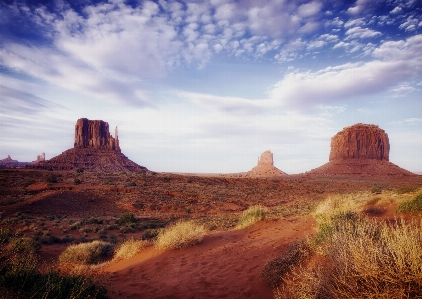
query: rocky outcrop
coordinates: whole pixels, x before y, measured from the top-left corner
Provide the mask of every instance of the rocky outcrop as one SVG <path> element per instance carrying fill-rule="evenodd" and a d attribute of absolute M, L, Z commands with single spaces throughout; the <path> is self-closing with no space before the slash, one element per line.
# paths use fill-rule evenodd
<path fill-rule="evenodd" d="M 389 161 L 389 154 L 390 146 L 388 136 L 385 132 L 376 125 L 369 125 L 360 123 L 345 128 L 334 136 L 331 140 L 331 149 L 329 158 L 329 162 L 321 166 L 306 173 L 306 175 L 316 177 L 338 177 L 361 178 L 372 178 L 392 177 L 397 178 L 413 176 L 416 175 L 390 162 Z"/>
<path fill-rule="evenodd" d="M 116 129 L 116 138 L 113 138 L 109 131 L 109 124 L 101 120 L 89 120 L 86 118 L 82 118 L 77 120 L 75 127 L 75 131 L 74 148 L 90 148 L 102 150 L 113 150 L 120 151 L 117 133 L 117 126 Z"/>
<path fill-rule="evenodd" d="M 77 119 L 75 127 L 74 148 L 70 149 L 55 157 L 47 161 L 41 161 L 33 166 L 34 168 L 60 170 L 67 170 L 82 169 L 86 171 L 99 172 L 142 171 L 146 171 L 146 168 L 139 165 L 127 158 L 121 151 L 119 143 L 117 126 L 115 132 L 115 139 L 109 132 L 109 124 L 101 120 L 90 120 L 85 118 Z"/>
<path fill-rule="evenodd" d="M 283 176 L 288 175 L 274 166 L 273 158 L 273 154 L 268 150 L 261 154 L 261 155 L 259 159 L 258 158 L 258 163 L 256 167 L 253 168 L 253 169 L 246 173 L 245 177 L 270 177 Z"/>
<path fill-rule="evenodd" d="M 329 161 L 352 158 L 365 159 L 371 159 L 389 161 L 389 154 L 390 146 L 388 136 L 385 132 L 376 125 L 371 125 L 359 123 L 345 128 L 334 136 L 331 140 L 331 151 L 329 157 Z"/>

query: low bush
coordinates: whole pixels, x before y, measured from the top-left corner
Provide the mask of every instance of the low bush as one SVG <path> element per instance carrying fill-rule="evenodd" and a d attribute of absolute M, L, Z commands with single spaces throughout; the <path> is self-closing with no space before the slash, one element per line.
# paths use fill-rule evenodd
<path fill-rule="evenodd" d="M 81 184 L 82 182 L 79 178 L 75 178 L 74 180 L 74 184 L 77 185 Z"/>
<path fill-rule="evenodd" d="M 78 264 L 83 265 L 94 264 L 98 263 L 103 262 L 112 256 L 113 252 L 113 245 L 107 242 L 99 241 L 98 240 L 88 243 L 84 243 L 70 246 L 60 255 L 59 259 L 60 263 L 65 264 Z"/>
<path fill-rule="evenodd" d="M 301 263 L 310 253 L 310 248 L 305 241 L 299 241 L 291 244 L 288 248 L 286 253 L 282 256 L 271 260 L 266 264 L 261 273 L 261 276 L 267 285 L 274 288 L 279 286 L 281 282 L 282 277 L 286 274 L 295 266 Z"/>
<path fill-rule="evenodd" d="M 165 229 L 158 235 L 155 245 L 159 250 L 174 249 L 180 249 L 195 245 L 201 242 L 206 232 L 205 227 L 196 223 L 192 221 L 185 222 L 181 221 L 176 223 L 176 224 Z"/>
<path fill-rule="evenodd" d="M 46 271 L 41 272 L 36 269 L 39 263 L 36 257 L 37 248 L 34 248 L 34 243 L 27 239 L 11 237 L 8 243 L 4 245 L 0 251 L 0 298 L 5 299 L 24 299 L 28 298 L 41 299 L 66 298 L 80 299 L 84 298 L 99 299 L 107 298 L 106 293 L 106 289 L 102 287 L 97 287 L 91 279 L 80 275 L 63 275 L 58 271 L 54 269 L 46 269 Z"/>
<path fill-rule="evenodd" d="M 57 181 L 57 176 L 54 174 L 50 174 L 46 176 L 46 182 L 51 183 L 57 183 L 58 179 Z"/>
<path fill-rule="evenodd" d="M 133 213 L 123 213 L 116 221 L 116 223 L 123 225 L 124 224 L 136 223 L 137 220 Z"/>
<path fill-rule="evenodd" d="M 118 247 L 115 252 L 114 259 L 115 260 L 123 259 L 127 259 L 132 257 L 136 255 L 140 251 L 148 246 L 149 242 L 140 240 L 135 240 L 132 238 L 125 241 L 121 244 Z"/>
<path fill-rule="evenodd" d="M 146 229 L 143 233 L 141 238 L 143 239 L 141 240 L 148 240 L 155 239 L 158 235 L 160 231 L 159 229 Z"/>
<path fill-rule="evenodd" d="M 400 203 L 398 207 L 397 212 L 409 212 L 414 214 L 418 214 L 422 212 L 422 190 L 418 191 L 420 192 L 417 192 L 413 199 L 411 200 Z"/>
<path fill-rule="evenodd" d="M 252 206 L 243 212 L 241 217 L 239 220 L 236 228 L 239 229 L 245 228 L 251 226 L 256 223 L 264 219 L 266 214 L 268 210 L 267 208 L 259 205 L 255 205 L 257 206 Z"/>

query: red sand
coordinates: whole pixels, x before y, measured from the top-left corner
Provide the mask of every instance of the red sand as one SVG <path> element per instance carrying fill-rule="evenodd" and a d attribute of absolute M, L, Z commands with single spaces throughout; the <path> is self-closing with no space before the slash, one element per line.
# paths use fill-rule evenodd
<path fill-rule="evenodd" d="M 110 298 L 272 298 L 272 290 L 264 284 L 260 277 L 260 273 L 267 261 L 282 254 L 288 244 L 297 239 L 303 238 L 311 233 L 314 222 L 311 216 L 287 220 L 265 221 L 247 229 L 212 233 L 206 236 L 201 244 L 187 249 L 161 252 L 151 247 L 132 258 L 111 264 L 105 268 L 105 272 L 110 272 L 104 277 Z"/>

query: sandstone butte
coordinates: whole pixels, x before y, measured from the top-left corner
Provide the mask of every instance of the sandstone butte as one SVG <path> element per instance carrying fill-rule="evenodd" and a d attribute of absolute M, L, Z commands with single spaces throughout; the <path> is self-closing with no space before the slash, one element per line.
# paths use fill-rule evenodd
<path fill-rule="evenodd" d="M 390 177 L 413 176 L 414 174 L 390 162 L 389 157 L 390 146 L 387 133 L 376 125 L 359 123 L 345 128 L 332 137 L 331 142 L 331 149 L 329 157 L 329 162 L 305 174 L 316 177 L 327 176 L 360 177 L 386 177 Z"/>
<path fill-rule="evenodd" d="M 252 168 L 253 169 L 248 172 L 247 172 L 245 176 L 248 177 L 267 177 L 286 176 L 287 174 L 274 166 L 273 157 L 273 153 L 268 150 L 261 154 L 261 155 L 259 159 L 258 158 L 258 163 L 256 167 Z"/>
<path fill-rule="evenodd" d="M 86 171 L 107 172 L 130 171 L 148 171 L 145 167 L 140 166 L 126 157 L 121 151 L 118 136 L 118 128 L 115 129 L 115 138 L 109 133 L 109 124 L 101 120 L 90 120 L 86 118 L 82 118 L 77 120 L 75 127 L 74 147 L 51 159 L 46 161 L 41 161 L 32 167 L 34 168 L 60 170 L 82 169 Z"/>

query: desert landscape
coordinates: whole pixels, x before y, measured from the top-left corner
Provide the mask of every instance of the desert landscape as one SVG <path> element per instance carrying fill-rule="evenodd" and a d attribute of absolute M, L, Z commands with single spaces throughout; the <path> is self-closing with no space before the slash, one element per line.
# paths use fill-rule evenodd
<path fill-rule="evenodd" d="M 422 6 L 420 0 L 352 1 L 322 0 L 9 0 L 0 2 L 0 299 L 143 299 L 245 299 L 422 299 Z"/>
<path fill-rule="evenodd" d="M 422 177 L 389 162 L 390 145 L 387 133 L 377 126 L 359 123 L 343 129 L 331 139 L 331 150 L 326 164 L 304 173 L 289 175 L 274 166 L 273 153 L 269 150 L 261 154 L 256 167 L 247 172 L 226 174 L 204 174 L 155 172 L 133 162 L 121 152 L 117 128 L 114 137 L 110 134 L 108 122 L 100 120 L 78 119 L 75 126 L 74 147 L 53 158 L 23 165 L 23 168 L 4 168 L 0 170 L 0 242 L 2 247 L 0 259 L 0 298 L 422 298 L 422 232 L 421 228 L 422 198 Z"/>

